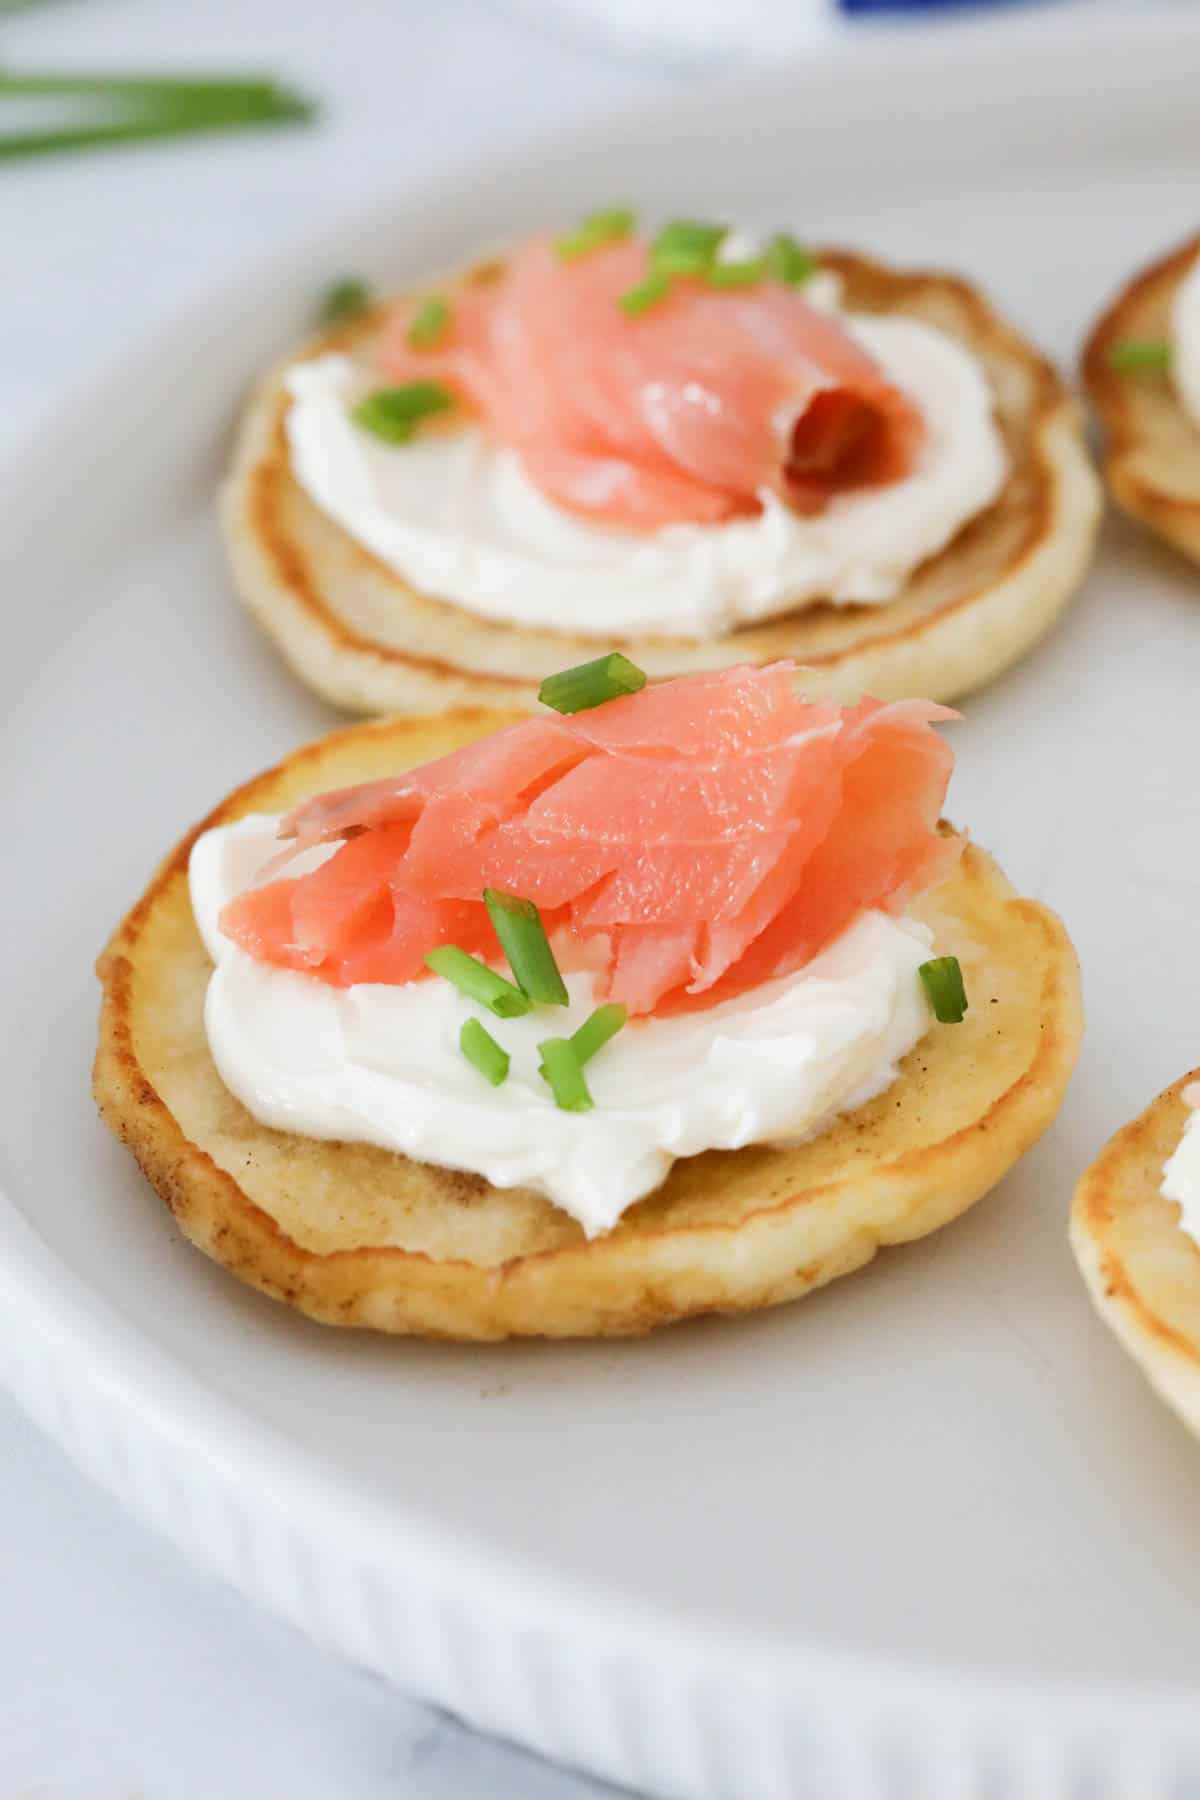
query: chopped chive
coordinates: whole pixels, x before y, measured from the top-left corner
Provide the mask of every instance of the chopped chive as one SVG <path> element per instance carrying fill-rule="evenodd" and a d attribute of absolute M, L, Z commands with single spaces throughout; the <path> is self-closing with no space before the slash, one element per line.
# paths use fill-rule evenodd
<path fill-rule="evenodd" d="M 318 324 L 328 326 L 354 318 L 364 312 L 370 304 L 371 298 L 369 287 L 363 279 L 356 277 L 344 277 L 329 286 L 322 297 L 316 314 Z"/>
<path fill-rule="evenodd" d="M 670 292 L 671 282 L 665 274 L 654 271 L 619 295 L 618 303 L 627 316 L 636 318 L 667 298 Z"/>
<path fill-rule="evenodd" d="M 766 258 L 751 259 L 714 263 L 708 270 L 705 278 L 708 285 L 714 288 L 735 288 L 752 285 L 760 281 L 766 272 Z"/>
<path fill-rule="evenodd" d="M 538 700 L 560 714 L 571 714 L 587 710 L 617 698 L 640 691 L 646 684 L 647 678 L 644 672 L 618 651 L 546 677 L 539 688 Z"/>
<path fill-rule="evenodd" d="M 596 1008 L 586 1021 L 572 1035 L 569 1041 L 581 1065 L 585 1064 L 617 1034 L 626 1023 L 627 1011 L 623 1005 L 616 1003 L 606 1003 Z"/>
<path fill-rule="evenodd" d="M 1107 359 L 1110 367 L 1119 373 L 1153 372 L 1166 372 L 1172 365 L 1172 346 L 1168 341 L 1151 339 L 1127 339 L 1114 343 L 1110 348 Z"/>
<path fill-rule="evenodd" d="M 409 442 L 422 420 L 452 408 L 455 402 L 452 393 L 438 382 L 417 381 L 401 386 L 376 389 L 355 405 L 351 416 L 360 427 L 385 441 L 398 444 Z"/>
<path fill-rule="evenodd" d="M 570 1039 L 562 1038 L 549 1038 L 538 1046 L 541 1057 L 539 1072 L 551 1088 L 556 1104 L 560 1109 L 576 1112 L 590 1111 L 594 1104 L 583 1073 L 582 1065 Z"/>
<path fill-rule="evenodd" d="M 816 273 L 819 266 L 815 256 L 790 235 L 781 233 L 774 236 L 767 245 L 765 256 L 768 273 L 775 279 L 792 286 L 802 285 Z"/>
<path fill-rule="evenodd" d="M 451 307 L 443 295 L 431 295 L 419 307 L 409 326 L 407 336 L 409 344 L 418 349 L 434 348 L 445 335 L 451 321 Z"/>
<path fill-rule="evenodd" d="M 663 276 L 689 276 L 704 275 L 714 263 L 721 244 L 728 232 L 728 227 L 689 220 L 676 220 L 663 227 L 654 241 L 650 255 L 651 271 Z"/>
<path fill-rule="evenodd" d="M 945 956 L 927 961 L 919 966 L 918 972 L 937 1020 L 946 1023 L 962 1022 L 968 1005 L 961 968 L 957 957 Z"/>
<path fill-rule="evenodd" d="M 628 237 L 635 227 L 636 215 L 629 207 L 614 207 L 589 214 L 575 230 L 558 238 L 555 245 L 560 259 L 570 261 L 612 242 Z"/>
<path fill-rule="evenodd" d="M 496 1016 L 506 1018 L 524 1015 L 531 1010 L 531 1001 L 526 994 L 477 958 L 455 945 L 436 947 L 425 955 L 424 961 L 433 972 L 442 976 L 468 997 L 486 1007 Z"/>
<path fill-rule="evenodd" d="M 569 996 L 558 968 L 536 905 L 532 902 L 491 888 L 483 888 L 483 898 L 494 928 L 521 992 L 532 1002 L 564 1006 L 569 1004 Z"/>
<path fill-rule="evenodd" d="M 464 1021 L 459 1034 L 460 1051 L 492 1086 L 497 1087 L 503 1083 L 509 1072 L 510 1056 L 477 1019 L 471 1017 Z"/>

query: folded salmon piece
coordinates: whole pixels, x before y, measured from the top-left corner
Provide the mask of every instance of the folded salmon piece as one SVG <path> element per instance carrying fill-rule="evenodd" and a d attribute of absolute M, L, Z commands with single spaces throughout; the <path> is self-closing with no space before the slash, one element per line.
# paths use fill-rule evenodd
<path fill-rule="evenodd" d="M 500 731 L 413 770 L 317 796 L 300 804 L 282 819 L 279 837 L 296 840 L 297 849 L 348 835 L 353 831 L 419 818 L 431 802 L 441 798 L 470 796 L 474 804 L 500 818 L 531 787 L 549 774 L 575 762 L 583 753 L 574 734 L 555 718 L 539 716 Z"/>
<path fill-rule="evenodd" d="M 921 412 L 838 321 L 807 303 L 799 289 L 765 278 L 747 287 L 715 288 L 698 279 L 676 279 L 665 298 L 631 318 L 619 300 L 646 277 L 650 254 L 647 244 L 630 238 L 565 262 L 548 239 L 534 239 L 518 247 L 485 282 L 464 281 L 454 292 L 447 331 L 432 348 L 414 347 L 409 335 L 419 302 L 402 302 L 386 328 L 378 357 L 391 381 L 438 379 L 459 392 L 494 438 L 517 451 L 531 480 L 556 503 L 593 519 L 643 532 L 676 522 L 711 523 L 758 512 L 766 490 L 803 512 L 818 512 L 838 493 L 897 481 L 911 471 L 925 438 Z"/>
<path fill-rule="evenodd" d="M 932 726 L 956 714 L 932 703 L 863 701 L 850 709 L 796 698 L 789 664 L 735 669 L 668 681 L 571 717 L 528 719 L 419 769 L 307 800 L 283 820 L 280 833 L 299 847 L 344 839 L 316 871 L 264 883 L 236 897 L 222 913 L 221 929 L 252 956 L 339 985 L 420 979 L 427 950 L 450 941 L 498 963 L 502 956 L 481 896 L 485 885 L 516 893 L 538 904 L 563 968 L 593 970 L 598 995 L 622 1001 L 634 1015 L 705 1006 L 801 967 L 867 907 L 897 912 L 948 873 L 962 846 L 937 828 L 954 757 Z"/>

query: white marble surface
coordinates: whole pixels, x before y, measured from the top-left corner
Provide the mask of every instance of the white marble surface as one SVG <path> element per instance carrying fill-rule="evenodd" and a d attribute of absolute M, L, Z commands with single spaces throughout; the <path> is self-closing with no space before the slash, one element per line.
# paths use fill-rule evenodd
<path fill-rule="evenodd" d="M 0 455 L 16 447 L 82 374 L 262 247 L 302 230 L 307 219 L 378 186 L 391 187 L 617 102 L 672 86 L 671 76 L 600 56 L 486 0 L 246 0 L 57 0 L 43 9 L 0 16 L 0 61 L 14 68 L 267 67 L 284 73 L 328 102 L 319 129 L 0 168 L 0 240 L 5 244 L 0 372 Z M 190 1800 L 280 1794 L 302 1800 L 581 1800 L 603 1790 L 468 1732 L 323 1653 L 248 1605 L 127 1519 L 0 1397 L 0 1793 L 4 1800 Z"/>

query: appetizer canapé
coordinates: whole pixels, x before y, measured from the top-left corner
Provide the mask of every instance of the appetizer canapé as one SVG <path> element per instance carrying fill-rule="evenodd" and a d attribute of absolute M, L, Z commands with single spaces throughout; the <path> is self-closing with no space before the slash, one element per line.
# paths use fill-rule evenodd
<path fill-rule="evenodd" d="M 1072 1246 L 1097 1309 L 1161 1395 L 1192 1431 L 1200 1435 L 1200 1111 L 1200 1071 L 1193 1071 L 1159 1096 L 1145 1112 L 1115 1135 L 1083 1178 L 1076 1192 L 1071 1225 Z"/>
<path fill-rule="evenodd" d="M 236 793 L 179 846 L 100 961 L 106 994 L 95 1080 L 101 1109 L 197 1243 L 254 1283 L 324 1320 L 462 1337 L 628 1333 L 695 1312 L 743 1310 L 796 1296 L 867 1261 L 879 1245 L 923 1235 L 964 1209 L 996 1181 L 1055 1115 L 1081 1030 L 1074 954 L 1054 915 L 1013 895 L 990 859 L 938 820 L 953 757 L 932 723 L 948 714 L 924 702 L 838 704 L 798 696 L 791 667 L 735 668 L 651 687 L 623 656 L 611 655 L 545 682 L 546 711 L 526 719 L 468 712 L 364 725 L 311 746 Z"/>
<path fill-rule="evenodd" d="M 1078 585 L 1091 551 L 1099 497 L 1072 403 L 1051 367 L 966 284 L 938 274 L 898 272 L 845 253 L 810 253 L 784 235 L 755 244 L 698 221 L 679 221 L 644 239 L 622 212 L 599 215 L 565 238 L 535 238 L 460 276 L 341 321 L 266 378 L 246 412 L 223 508 L 238 591 L 305 680 L 333 699 L 365 710 L 432 709 L 462 701 L 532 705 L 539 676 L 616 639 L 654 676 L 791 656 L 809 668 L 812 693 L 947 697 L 987 679 L 1042 636 Z"/>
<path fill-rule="evenodd" d="M 1194 561 L 1200 561 L 1200 236 L 1195 236 L 1131 280 L 1106 310 L 1088 339 L 1083 362 L 1084 380 L 1106 434 L 1105 470 L 1112 493 L 1125 511 L 1143 521 Z"/>

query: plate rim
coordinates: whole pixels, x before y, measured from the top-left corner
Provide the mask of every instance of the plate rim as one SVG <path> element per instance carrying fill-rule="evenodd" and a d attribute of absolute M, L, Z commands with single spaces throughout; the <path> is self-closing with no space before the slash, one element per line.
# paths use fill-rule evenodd
<path fill-rule="evenodd" d="M 500 1610 L 527 1617 L 530 1594 L 536 1594 L 554 1623 L 574 1607 L 586 1611 L 609 1645 L 621 1646 L 632 1630 L 644 1648 L 646 1632 L 655 1632 L 682 1663 L 706 1662 L 714 1646 L 732 1647 L 752 1678 L 810 1678 L 813 1673 L 881 1682 L 906 1705 L 931 1697 L 931 1683 L 954 1688 L 958 1699 L 1081 1706 L 1088 1717 L 1136 1694 L 1139 1706 L 1161 1702 L 1168 1720 L 1179 1706 L 1186 1721 L 1195 1723 L 1195 1694 L 1186 1687 L 1123 1684 L 1110 1681 L 1031 1681 L 842 1650 L 806 1647 L 742 1629 L 718 1633 L 694 1623 L 681 1623 L 651 1604 L 612 1597 L 574 1575 L 550 1573 L 529 1556 L 489 1553 L 471 1537 L 436 1531 L 418 1519 L 403 1521 L 409 1543 L 398 1543 L 395 1518 L 384 1501 L 357 1489 L 352 1481 L 331 1477 L 283 1436 L 213 1390 L 78 1276 L 40 1235 L 4 1187 L 0 1186 L 0 1321 L 24 1329 L 24 1344 L 37 1340 L 49 1357 L 74 1361 L 78 1379 L 102 1406 L 136 1412 L 164 1444 L 187 1449 L 228 1474 L 252 1464 L 275 1491 L 261 1496 L 280 1511 L 292 1511 L 296 1496 L 314 1527 L 361 1548 L 360 1529 L 365 1528 L 380 1564 L 439 1564 L 443 1577 L 477 1595 L 480 1580 L 496 1580 Z M 170 1403 L 184 1394 L 213 1422 L 210 1433 Z M 0 1362 L 0 1377 L 24 1405 L 30 1383 L 12 1380 L 11 1369 Z"/>

